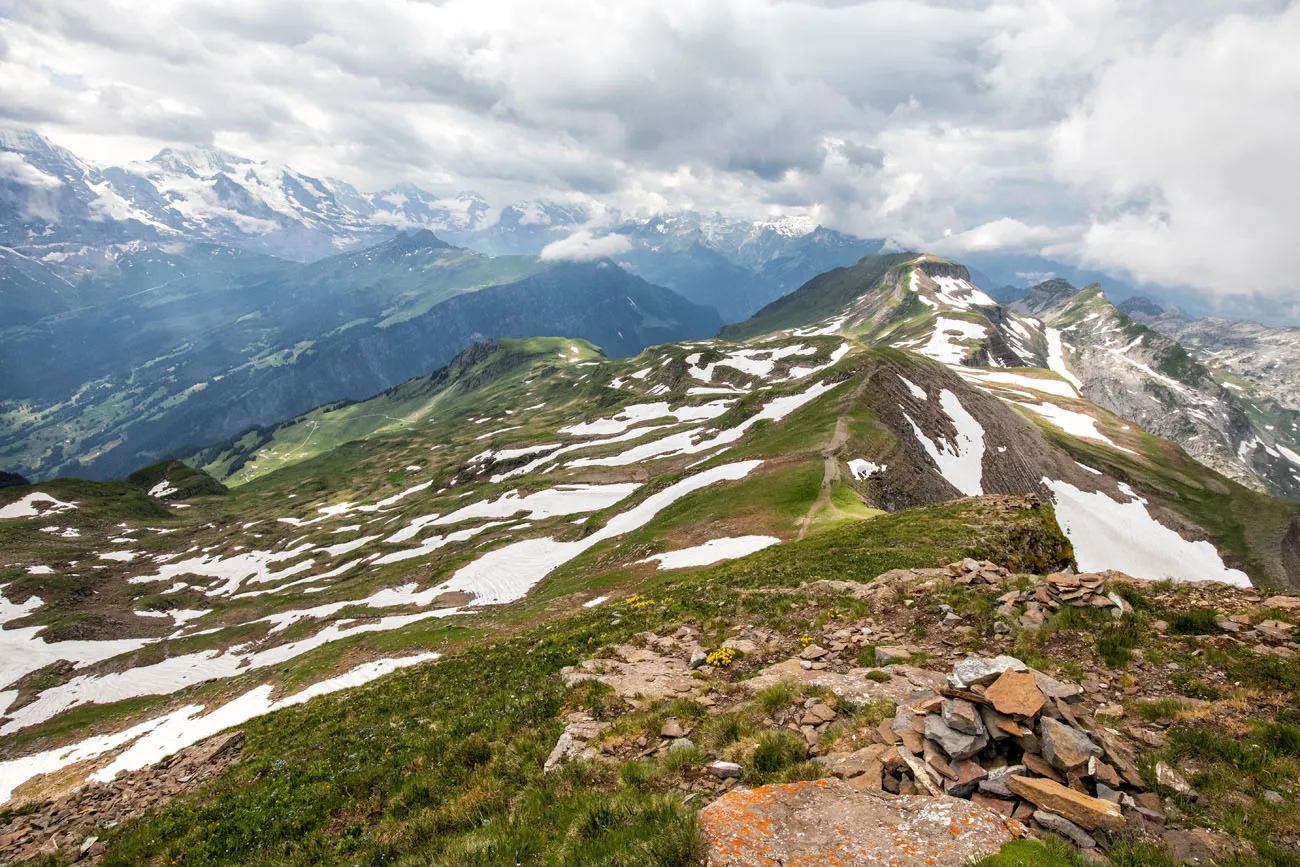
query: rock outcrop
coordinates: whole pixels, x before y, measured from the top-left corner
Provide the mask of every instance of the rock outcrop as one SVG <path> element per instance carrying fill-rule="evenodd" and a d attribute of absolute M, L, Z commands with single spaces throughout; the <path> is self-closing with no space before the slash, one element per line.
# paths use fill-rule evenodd
<path fill-rule="evenodd" d="M 700 812 L 700 823 L 706 842 L 708 867 L 774 867 L 797 864 L 809 867 L 850 867 L 887 864 L 903 867 L 963 867 L 997 852 L 1002 844 L 1026 833 L 1020 823 L 973 803 L 950 797 L 891 797 L 860 791 L 838 780 L 821 780 L 733 791 L 715 801 Z"/>

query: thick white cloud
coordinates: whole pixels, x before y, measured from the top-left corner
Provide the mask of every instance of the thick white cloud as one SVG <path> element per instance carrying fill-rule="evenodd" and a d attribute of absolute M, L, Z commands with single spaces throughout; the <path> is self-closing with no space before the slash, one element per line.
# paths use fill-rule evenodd
<path fill-rule="evenodd" d="M 1056 171 L 1089 198 L 1094 218 L 1078 244 L 1085 261 L 1128 270 L 1140 280 L 1189 285 L 1223 294 L 1293 292 L 1300 288 L 1292 250 L 1300 223 L 1300 174 L 1296 158 L 1300 129 L 1300 4 L 1280 14 L 1262 17 L 1230 16 L 1204 32 L 1170 32 L 1148 49 L 1123 58 L 1105 70 L 1084 104 L 1057 128 Z"/>
<path fill-rule="evenodd" d="M 31 124 L 77 152 L 105 162 L 145 157 L 164 144 L 210 144 L 376 189 L 406 179 L 446 194 L 474 188 L 499 202 L 515 197 L 596 198 L 628 211 L 688 207 L 759 217 L 803 213 L 836 228 L 937 249 L 1042 251 L 1124 270 L 1141 279 L 1187 284 L 1218 292 L 1296 293 L 1297 283 L 1281 252 L 1299 225 L 1293 207 L 1300 178 L 1285 159 L 1297 132 L 1297 5 L 1280 0 L 816 0 L 366 0 L 103 0 L 90 11 L 83 0 L 2 1 L 6 50 L 0 54 L 0 117 Z"/>
<path fill-rule="evenodd" d="M 972 252 L 981 252 L 1012 249 L 1040 249 L 1062 241 L 1070 236 L 1073 227 L 1058 228 L 1046 226 L 1028 225 L 1016 219 L 1002 218 L 979 225 L 964 232 L 950 234 L 929 244 L 928 248 L 940 253 L 955 255 Z"/>
<path fill-rule="evenodd" d="M 548 244 L 540 253 L 540 258 L 546 261 L 589 261 L 614 256 L 632 248 L 629 239 L 622 235 L 609 234 L 597 237 L 589 230 L 579 230 L 568 237 Z"/>
<path fill-rule="evenodd" d="M 0 151 L 0 178 L 10 178 L 22 184 L 29 185 L 45 189 L 53 189 L 62 185 L 62 181 L 58 178 L 45 173 L 30 164 L 18 153 L 10 151 Z"/>

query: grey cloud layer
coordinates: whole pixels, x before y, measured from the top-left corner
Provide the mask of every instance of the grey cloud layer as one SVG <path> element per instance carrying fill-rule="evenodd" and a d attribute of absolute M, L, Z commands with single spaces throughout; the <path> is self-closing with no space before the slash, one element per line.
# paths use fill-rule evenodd
<path fill-rule="evenodd" d="M 0 61 L 0 112 L 60 138 L 75 135 L 75 150 L 110 161 L 170 143 L 211 143 L 373 187 L 407 179 L 447 191 L 470 188 L 500 196 L 597 197 L 630 210 L 690 206 L 747 215 L 806 210 L 830 226 L 957 254 L 970 249 L 1038 250 L 1161 283 L 1293 299 L 1298 285 L 1283 254 L 1296 229 L 1300 179 L 1289 156 L 1300 129 L 1300 5 L 1272 0 L 1073 0 L 798 2 L 650 0 L 449 0 L 439 3 L 392 0 L 111 0 L 89 5 L 82 0 L 0 1 L 5 20 Z"/>

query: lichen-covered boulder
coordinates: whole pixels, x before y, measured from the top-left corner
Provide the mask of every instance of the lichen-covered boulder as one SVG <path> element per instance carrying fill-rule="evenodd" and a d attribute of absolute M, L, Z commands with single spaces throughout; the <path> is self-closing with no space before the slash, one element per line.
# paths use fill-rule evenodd
<path fill-rule="evenodd" d="M 1003 843 L 1026 833 L 1022 825 L 973 802 L 950 797 L 892 796 L 856 790 L 841 780 L 825 779 L 729 792 L 700 812 L 700 825 L 707 843 L 709 867 L 770 867 L 796 864 L 806 867 L 850 867 L 885 864 L 906 867 L 963 867 L 997 852 Z"/>

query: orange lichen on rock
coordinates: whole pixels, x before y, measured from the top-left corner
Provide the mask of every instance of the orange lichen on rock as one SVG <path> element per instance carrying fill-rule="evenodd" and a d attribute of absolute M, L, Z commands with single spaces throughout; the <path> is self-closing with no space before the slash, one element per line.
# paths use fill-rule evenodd
<path fill-rule="evenodd" d="M 825 779 L 730 792 L 700 812 L 700 823 L 707 844 L 710 867 L 855 867 L 859 865 L 896 865 L 900 867 L 961 867 L 997 851 L 1003 842 L 1026 833 L 1019 823 L 966 801 L 948 797 L 893 797 L 878 793 L 858 791 L 841 781 Z"/>

